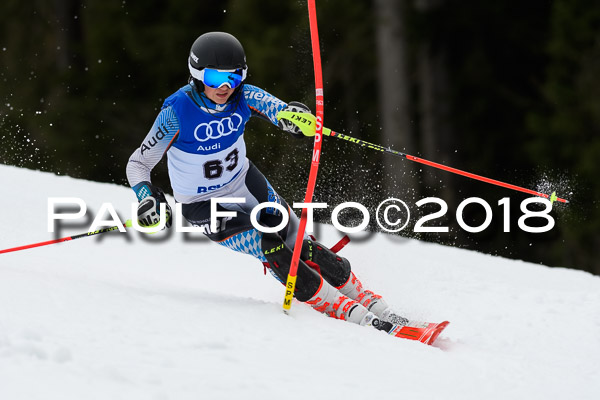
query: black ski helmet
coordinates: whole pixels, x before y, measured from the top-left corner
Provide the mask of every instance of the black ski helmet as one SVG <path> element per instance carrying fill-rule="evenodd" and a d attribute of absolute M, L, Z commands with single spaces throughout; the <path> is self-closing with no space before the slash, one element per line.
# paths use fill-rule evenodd
<path fill-rule="evenodd" d="M 196 75 L 196 72 L 206 68 L 225 70 L 229 70 L 240 69 L 247 70 L 246 59 L 244 50 L 240 42 L 233 35 L 223 32 L 209 32 L 198 37 L 193 44 L 191 48 L 188 60 L 188 66 L 192 76 Z"/>

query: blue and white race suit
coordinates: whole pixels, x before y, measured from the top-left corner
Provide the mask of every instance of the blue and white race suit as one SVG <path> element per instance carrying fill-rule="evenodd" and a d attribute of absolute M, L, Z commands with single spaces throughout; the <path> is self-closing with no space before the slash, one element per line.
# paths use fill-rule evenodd
<path fill-rule="evenodd" d="M 252 85 L 244 84 L 234 93 L 226 104 L 218 105 L 196 90 L 192 84 L 187 84 L 166 99 L 152 127 L 140 146 L 131 156 L 127 165 L 127 177 L 139 200 L 143 198 L 144 182 L 151 182 L 151 171 L 166 153 L 168 160 L 168 170 L 175 200 L 183 204 L 182 211 L 185 218 L 195 226 L 201 226 L 210 238 L 238 251 L 250 254 L 264 261 L 260 246 L 261 234 L 250 224 L 249 215 L 252 209 L 261 202 L 274 201 L 283 205 L 290 211 L 288 206 L 254 165 L 247 159 L 244 132 L 245 125 L 252 116 L 259 116 L 277 126 L 276 114 L 288 105 L 265 91 Z M 218 221 L 218 232 L 210 232 L 210 200 L 214 197 L 244 197 L 247 203 L 239 204 L 222 204 L 219 209 L 238 211 L 238 217 L 233 220 L 227 219 Z M 290 223 L 279 233 L 289 246 L 293 249 L 298 222 L 294 213 L 290 212 Z M 265 225 L 276 226 L 281 219 L 281 214 L 275 208 L 264 208 L 258 220 Z"/>

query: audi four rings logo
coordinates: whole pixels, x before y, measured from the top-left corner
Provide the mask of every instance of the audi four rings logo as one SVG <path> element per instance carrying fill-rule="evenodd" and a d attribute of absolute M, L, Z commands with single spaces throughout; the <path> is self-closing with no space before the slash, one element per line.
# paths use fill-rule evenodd
<path fill-rule="evenodd" d="M 237 131 L 241 125 L 243 120 L 239 114 L 235 113 L 231 115 L 231 116 L 217 120 L 212 121 L 208 123 L 201 123 L 195 128 L 194 135 L 197 140 L 201 142 L 204 142 L 210 139 L 217 139 L 221 137 L 230 135 L 232 133 Z"/>

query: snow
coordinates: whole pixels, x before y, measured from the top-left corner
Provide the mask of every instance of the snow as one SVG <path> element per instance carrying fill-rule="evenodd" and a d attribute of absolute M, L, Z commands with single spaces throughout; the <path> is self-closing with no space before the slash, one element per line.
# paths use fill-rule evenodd
<path fill-rule="evenodd" d="M 375 330 L 328 318 L 295 301 L 289 316 L 282 313 L 283 287 L 269 275 L 265 276 L 260 262 L 209 242 L 199 234 L 163 233 L 146 236 L 136 232 L 114 233 L 0 255 L 0 399 L 265 399 L 359 399 L 382 398 L 415 399 L 557 399 L 561 398 L 596 399 L 600 393 L 600 277 L 573 270 L 546 267 L 382 234 L 351 242 L 342 252 L 366 287 L 380 293 L 409 319 L 452 322 L 433 346 L 396 338 Z M 47 197 L 82 197 L 91 212 L 110 201 L 123 219 L 131 218 L 130 208 L 136 197 L 128 188 L 0 165 L 2 180 L 0 249 L 53 239 L 47 228 Z M 319 226 L 319 238 L 324 244 L 333 245 L 341 235 L 330 226 Z M 86 232 L 91 220 L 82 220 L 60 234 L 64 236 Z"/>

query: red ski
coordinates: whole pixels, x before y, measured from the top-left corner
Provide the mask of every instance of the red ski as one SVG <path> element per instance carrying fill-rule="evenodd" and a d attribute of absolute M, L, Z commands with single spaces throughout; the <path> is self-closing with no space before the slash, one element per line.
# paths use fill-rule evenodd
<path fill-rule="evenodd" d="M 398 337 L 413 340 L 417 340 L 428 345 L 432 345 L 443 330 L 450 324 L 446 321 L 439 323 L 434 323 L 414 321 L 410 321 L 406 326 L 399 325 L 390 331 L 389 334 Z"/>

